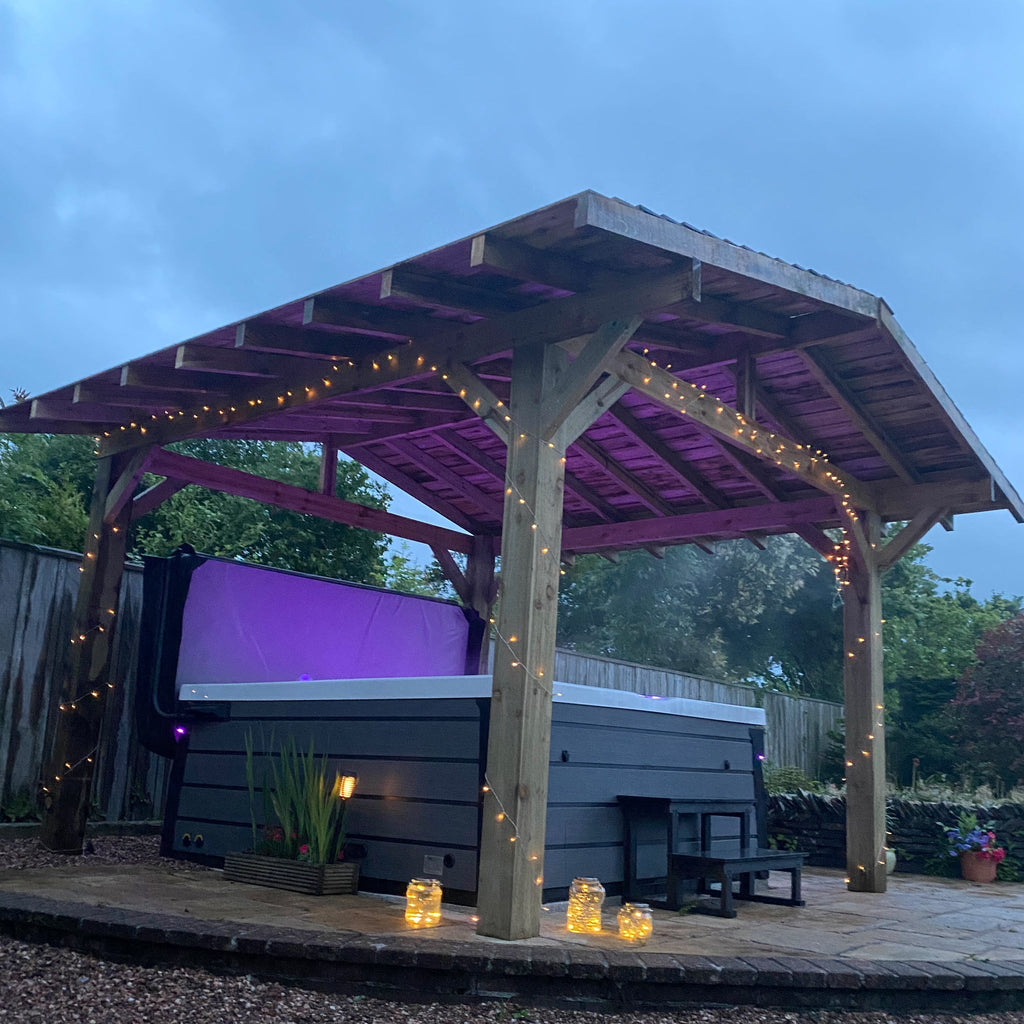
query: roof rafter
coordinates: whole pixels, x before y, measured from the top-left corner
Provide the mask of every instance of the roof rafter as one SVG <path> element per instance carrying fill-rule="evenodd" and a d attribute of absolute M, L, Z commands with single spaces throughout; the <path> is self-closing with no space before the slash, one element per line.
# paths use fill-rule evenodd
<path fill-rule="evenodd" d="M 634 388 L 668 409 L 684 415 L 704 430 L 720 437 L 735 447 L 743 449 L 765 462 L 784 466 L 785 471 L 819 490 L 848 497 L 860 508 L 874 508 L 874 500 L 866 488 L 848 474 L 840 475 L 828 461 L 807 446 L 770 431 L 755 422 L 750 421 L 699 387 L 679 379 L 632 353 L 619 353 L 614 364 L 615 371 Z"/>

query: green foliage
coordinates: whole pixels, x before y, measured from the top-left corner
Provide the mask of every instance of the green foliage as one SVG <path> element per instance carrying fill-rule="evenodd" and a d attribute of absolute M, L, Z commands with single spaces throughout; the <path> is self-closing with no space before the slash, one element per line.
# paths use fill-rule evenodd
<path fill-rule="evenodd" d="M 95 461 L 92 438 L 63 435 L 0 435 L 0 536 L 25 543 L 42 544 L 70 550 L 81 550 L 86 531 Z"/>
<path fill-rule="evenodd" d="M 255 796 L 257 770 L 252 734 L 246 735 L 246 775 L 255 851 L 288 859 L 302 859 L 314 864 L 331 864 L 337 860 L 345 841 L 344 823 L 346 804 L 335 792 L 335 778 L 329 770 L 327 756 L 317 757 L 312 743 L 305 754 L 298 750 L 293 738 L 289 738 L 274 757 L 269 758 L 269 780 L 264 772 L 263 788 L 277 823 L 265 828 L 265 840 L 259 842 Z"/>
<path fill-rule="evenodd" d="M 189 486 L 175 494 L 134 526 L 131 537 L 136 553 L 167 555 L 185 541 L 204 553 L 320 575 L 380 585 L 385 582 L 384 556 L 388 542 L 382 535 L 290 511 L 272 508 L 248 499 Z M 178 452 L 313 491 L 318 487 L 319 456 L 307 446 L 283 442 L 199 440 L 173 446 Z M 337 496 L 373 507 L 386 508 L 389 500 L 386 490 L 371 481 L 365 470 L 356 463 L 343 459 L 338 466 Z M 155 478 L 145 478 L 143 487 L 155 482 Z"/>
<path fill-rule="evenodd" d="M 0 820 L 11 822 L 27 822 L 40 820 L 40 813 L 39 804 L 36 794 L 27 786 L 15 792 L 11 793 L 0 807 Z"/>
<path fill-rule="evenodd" d="M 247 499 L 191 486 L 180 491 L 133 525 L 128 538 L 132 553 L 166 555 L 185 541 L 203 553 L 377 585 L 387 585 L 390 571 L 411 584 L 415 581 L 415 569 L 394 555 L 390 565 L 384 560 L 388 541 L 383 535 L 268 506 Z M 85 536 L 95 463 L 92 439 L 66 435 L 0 435 L 0 537 L 80 551 Z M 172 446 L 178 452 L 314 491 L 318 486 L 319 456 L 310 446 L 283 442 L 196 440 Z M 356 462 L 341 460 L 338 466 L 337 496 L 372 507 L 387 508 L 390 495 Z M 152 486 L 159 478 L 147 475 L 140 487 Z"/>
<path fill-rule="evenodd" d="M 705 675 L 743 679 L 780 689 L 836 696 L 841 637 L 835 610 L 836 595 L 828 565 L 796 537 L 774 537 L 767 540 L 764 553 L 743 542 L 720 543 L 713 558 L 692 546 L 670 548 L 661 560 L 642 552 L 627 552 L 616 566 L 596 556 L 581 557 L 565 576 L 560 597 L 559 643 L 583 652 Z"/>
<path fill-rule="evenodd" d="M 1024 774 L 1024 745 L 1020 742 L 1024 731 L 1024 614 L 1020 614 L 987 631 L 978 646 L 976 663 L 961 676 L 953 706 L 955 725 L 954 734 L 964 757 L 975 771 L 998 779 L 1010 786 Z"/>
<path fill-rule="evenodd" d="M 883 612 L 885 617 L 884 648 L 886 681 L 957 679 L 972 662 L 976 645 L 984 632 L 1017 613 L 1021 605 L 1020 598 L 1007 599 L 997 594 L 981 604 L 970 592 L 971 580 L 962 578 L 952 579 L 940 577 L 923 561 L 932 548 L 918 543 L 886 573 L 883 579 Z"/>
<path fill-rule="evenodd" d="M 416 562 L 408 543 L 404 542 L 392 545 L 385 563 L 385 582 L 391 590 L 423 596 L 450 599 L 454 597 L 454 591 L 435 558 L 428 566 L 422 566 Z"/>
<path fill-rule="evenodd" d="M 822 784 L 811 777 L 799 766 L 787 765 L 778 766 L 766 761 L 763 766 L 763 779 L 766 792 L 770 795 L 775 795 L 800 791 L 815 792 L 822 792 L 824 788 Z"/>
<path fill-rule="evenodd" d="M 768 837 L 768 845 L 770 849 L 792 851 L 798 850 L 799 841 L 795 835 L 782 833 L 774 833 Z"/>

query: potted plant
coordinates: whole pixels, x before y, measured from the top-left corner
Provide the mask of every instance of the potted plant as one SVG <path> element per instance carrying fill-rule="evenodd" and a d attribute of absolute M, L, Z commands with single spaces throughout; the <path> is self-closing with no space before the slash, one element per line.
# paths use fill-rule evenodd
<path fill-rule="evenodd" d="M 346 856 L 345 827 L 346 803 L 354 788 L 355 778 L 330 769 L 327 758 L 316 756 L 312 743 L 307 753 L 300 752 L 290 738 L 269 761 L 269 772 L 264 772 L 262 791 L 264 809 L 262 825 L 258 824 L 256 804 L 257 783 L 256 758 L 251 732 L 246 738 L 246 775 L 249 793 L 252 848 L 249 852 L 227 854 L 223 871 L 227 880 L 259 884 L 314 895 L 329 895 L 355 892 L 358 884 L 359 860 Z"/>
<path fill-rule="evenodd" d="M 946 837 L 948 856 L 960 858 L 961 873 L 964 879 L 977 882 L 991 882 L 995 880 L 998 865 L 1006 855 L 1005 849 L 998 846 L 992 822 L 980 825 L 976 814 L 964 811 L 959 816 L 956 826 L 941 825 Z"/>

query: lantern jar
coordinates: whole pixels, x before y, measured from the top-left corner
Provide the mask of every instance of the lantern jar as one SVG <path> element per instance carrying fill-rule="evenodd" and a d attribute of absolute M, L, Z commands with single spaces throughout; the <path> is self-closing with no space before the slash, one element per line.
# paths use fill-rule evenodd
<path fill-rule="evenodd" d="M 441 909 L 442 887 L 438 879 L 431 878 L 412 878 L 408 884 L 406 894 L 405 921 L 409 926 L 419 928 L 439 925 L 441 918 Z"/>
<path fill-rule="evenodd" d="M 618 910 L 617 920 L 620 937 L 629 942 L 636 945 L 644 945 L 652 934 L 653 926 L 653 916 L 649 904 L 627 902 Z"/>
<path fill-rule="evenodd" d="M 601 931 L 601 911 L 606 892 L 599 879 L 592 877 L 576 877 L 570 887 L 567 915 L 567 927 L 569 931 L 597 933 Z"/>

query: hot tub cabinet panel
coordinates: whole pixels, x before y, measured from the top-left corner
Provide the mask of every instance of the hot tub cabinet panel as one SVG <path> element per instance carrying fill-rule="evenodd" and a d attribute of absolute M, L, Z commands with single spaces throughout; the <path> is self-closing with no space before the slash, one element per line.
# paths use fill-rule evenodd
<path fill-rule="evenodd" d="M 228 718 L 193 718 L 178 752 L 164 833 L 165 852 L 215 863 L 227 853 L 251 848 L 250 806 L 245 767 L 246 736 L 251 735 L 257 751 L 273 752 L 290 736 L 302 751 L 311 745 L 341 771 L 360 777 L 348 807 L 347 836 L 366 847 L 360 889 L 399 893 L 412 876 L 441 872 L 447 899 L 473 902 L 476 893 L 490 686 L 489 676 L 278 684 L 227 684 L 182 688 L 183 710 L 219 705 Z M 556 685 L 552 725 L 543 892 L 546 899 L 563 898 L 574 875 L 599 876 L 612 893 L 619 890 L 623 876 L 622 819 L 617 800 L 619 794 L 756 801 L 761 769 L 755 751 L 764 722 L 761 710 L 685 700 L 661 700 L 590 687 Z M 653 875 L 664 873 L 665 839 L 655 828 L 638 855 Z M 735 821 L 716 821 L 716 836 L 722 841 L 737 834 Z M 258 792 L 256 802 L 260 819 L 263 800 Z"/>

